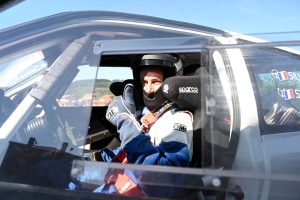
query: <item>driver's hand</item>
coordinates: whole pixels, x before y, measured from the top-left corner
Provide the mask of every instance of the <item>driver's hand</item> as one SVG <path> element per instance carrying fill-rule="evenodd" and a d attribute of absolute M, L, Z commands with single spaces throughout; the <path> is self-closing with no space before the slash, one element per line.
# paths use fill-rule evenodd
<path fill-rule="evenodd" d="M 109 105 L 106 114 L 106 119 L 111 122 L 111 123 L 117 127 L 117 131 L 119 132 L 121 141 L 121 149 L 135 137 L 139 135 L 142 131 L 140 125 L 136 119 L 136 110 L 133 97 L 133 88 L 134 88 L 132 84 L 127 84 L 124 89 L 123 96 L 117 96 Z"/>

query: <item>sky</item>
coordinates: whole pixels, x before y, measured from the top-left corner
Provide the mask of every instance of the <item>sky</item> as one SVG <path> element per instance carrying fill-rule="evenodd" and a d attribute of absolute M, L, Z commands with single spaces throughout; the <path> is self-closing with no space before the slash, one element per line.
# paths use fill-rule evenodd
<path fill-rule="evenodd" d="M 62 12 L 86 10 L 98 10 L 122 12 L 145 15 L 186 22 L 197 24 L 233 32 L 249 35 L 270 41 L 287 41 L 296 40 L 300 41 L 300 0 L 231 0 L 227 1 L 215 0 L 153 0 L 149 1 L 143 0 L 53 0 L 26 0 L 21 3 L 11 8 L 0 13 L 0 29 L 2 29 L 22 23 Z"/>
<path fill-rule="evenodd" d="M 89 10 L 99 10 L 123 12 L 146 15 L 187 22 L 239 33 L 254 35 L 264 39 L 273 40 L 284 40 L 293 38 L 300 39 L 300 0 L 231 0 L 227 1 L 215 0 L 153 0 L 149 1 L 135 0 L 46 0 L 25 0 L 25 1 L 1 13 L 0 14 L 0 29 L 1 29 L 28 21 L 62 12 L 70 11 Z M 294 32 L 289 34 L 285 32 Z"/>

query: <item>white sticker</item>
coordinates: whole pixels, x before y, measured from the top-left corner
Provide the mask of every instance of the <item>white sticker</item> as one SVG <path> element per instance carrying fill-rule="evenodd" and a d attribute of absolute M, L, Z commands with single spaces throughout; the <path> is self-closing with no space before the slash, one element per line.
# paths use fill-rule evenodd
<path fill-rule="evenodd" d="M 198 88 L 196 87 L 179 87 L 179 93 L 198 93 Z"/>
<path fill-rule="evenodd" d="M 163 92 L 168 93 L 169 87 L 166 83 L 163 88 Z"/>
<path fill-rule="evenodd" d="M 182 132 L 187 133 L 187 127 L 185 125 L 178 123 L 174 123 L 173 128 L 173 130 L 177 130 Z"/>
<path fill-rule="evenodd" d="M 116 112 L 117 114 L 118 110 L 118 106 L 117 105 L 113 107 L 107 112 L 106 118 L 109 120 L 115 115 Z"/>

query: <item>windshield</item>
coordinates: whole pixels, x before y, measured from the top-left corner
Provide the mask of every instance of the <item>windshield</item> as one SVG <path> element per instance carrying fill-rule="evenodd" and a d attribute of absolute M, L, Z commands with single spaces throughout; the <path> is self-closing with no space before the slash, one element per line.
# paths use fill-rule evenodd
<path fill-rule="evenodd" d="M 9 62 L 0 65 L 0 88 L 6 90 L 23 81 L 37 74 L 47 68 L 48 66 L 45 60 L 44 59 L 45 57 L 42 51 L 37 51 L 39 52 L 36 52 Z"/>

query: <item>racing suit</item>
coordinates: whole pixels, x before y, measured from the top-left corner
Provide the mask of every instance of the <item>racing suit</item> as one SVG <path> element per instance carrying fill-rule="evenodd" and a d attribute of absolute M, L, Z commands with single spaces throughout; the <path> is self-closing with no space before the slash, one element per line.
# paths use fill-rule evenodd
<path fill-rule="evenodd" d="M 193 133 L 192 122 L 192 114 L 179 108 L 172 108 L 171 110 L 167 111 L 161 116 L 157 120 L 149 130 L 148 133 L 140 134 L 132 139 L 123 149 L 126 152 L 128 163 L 136 164 L 151 165 L 173 166 L 182 167 L 188 167 L 192 156 L 192 137 Z M 185 177 L 181 175 L 176 175 L 168 173 L 160 174 L 159 175 L 153 172 L 143 172 L 142 176 L 136 172 L 128 173 L 136 183 L 136 184 L 140 186 L 147 195 L 154 197 L 171 197 L 175 195 L 178 188 L 175 187 L 181 187 Z M 115 149 L 117 150 L 103 149 L 101 153 L 104 160 L 110 162 L 113 156 L 116 155 L 121 148 Z M 110 193 L 115 192 L 111 186 L 110 189 L 105 191 L 101 189 L 94 192 L 106 192 Z M 160 185 L 147 185 L 143 183 L 157 183 L 159 178 Z M 145 114 L 150 111 L 145 107 L 142 113 Z M 171 182 L 173 187 L 164 187 L 164 182 L 169 186 Z M 138 179 L 134 177 L 142 177 Z"/>

